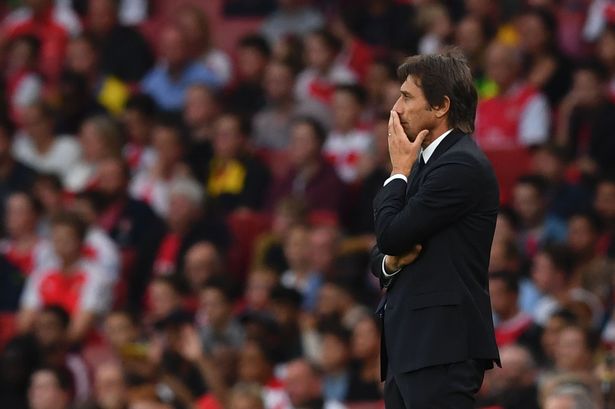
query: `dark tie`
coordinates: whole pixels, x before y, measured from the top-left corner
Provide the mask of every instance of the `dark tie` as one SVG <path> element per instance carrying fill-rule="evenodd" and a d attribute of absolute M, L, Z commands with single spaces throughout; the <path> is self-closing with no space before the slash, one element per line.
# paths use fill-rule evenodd
<path fill-rule="evenodd" d="M 419 174 L 424 167 L 426 163 L 425 162 L 422 154 L 423 153 L 419 154 L 419 163 L 415 171 L 416 173 L 416 175 L 415 176 Z"/>

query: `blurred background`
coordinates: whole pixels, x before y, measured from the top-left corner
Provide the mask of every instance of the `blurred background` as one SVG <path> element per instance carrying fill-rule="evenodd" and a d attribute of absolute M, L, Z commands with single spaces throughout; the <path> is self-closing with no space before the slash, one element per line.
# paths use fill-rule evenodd
<path fill-rule="evenodd" d="M 491 160 L 501 184 L 501 206 L 491 255 L 489 284 L 503 368 L 488 372 L 476 408 L 505 409 L 583 409 L 615 407 L 615 291 L 615 2 L 604 0 L 189 0 L 6 0 L 0 6 L 0 407 L 8 409 L 198 409 L 383 408 L 379 360 L 379 324 L 372 313 L 381 291 L 368 270 L 369 251 L 374 244 L 372 199 L 390 172 L 387 144 L 387 114 L 400 94 L 396 68 L 409 54 L 438 52 L 451 45 L 461 48 L 472 68 L 479 97 L 474 137 Z"/>

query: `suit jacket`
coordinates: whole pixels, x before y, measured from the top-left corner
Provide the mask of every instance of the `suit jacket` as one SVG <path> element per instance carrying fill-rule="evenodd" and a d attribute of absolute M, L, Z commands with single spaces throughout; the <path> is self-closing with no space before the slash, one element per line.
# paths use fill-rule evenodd
<path fill-rule="evenodd" d="M 381 351 L 382 379 L 386 379 L 388 369 L 394 375 L 430 366 L 461 361 L 472 358 L 486 360 L 491 367 L 494 360 L 499 366 L 499 355 L 495 340 L 488 289 L 488 266 L 499 202 L 499 190 L 494 172 L 489 161 L 470 136 L 455 130 L 444 138 L 420 172 L 412 171 L 407 184 L 401 179 L 393 180 L 380 190 L 374 201 L 374 211 L 377 245 L 372 252 L 371 270 L 387 290 L 378 310 L 383 326 Z M 391 278 L 384 277 L 382 273 L 383 255 L 401 256 L 417 244 L 422 244 L 422 251 L 416 260 Z"/>

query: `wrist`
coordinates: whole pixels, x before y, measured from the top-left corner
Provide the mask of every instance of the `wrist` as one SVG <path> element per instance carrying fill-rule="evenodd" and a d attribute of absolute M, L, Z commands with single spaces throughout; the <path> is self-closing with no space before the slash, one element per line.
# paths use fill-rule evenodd
<path fill-rule="evenodd" d="M 403 167 L 395 167 L 395 165 L 392 169 L 391 174 L 391 176 L 398 174 L 405 175 L 403 176 L 408 176 L 410 172 L 411 168 L 411 165 L 409 168 Z"/>

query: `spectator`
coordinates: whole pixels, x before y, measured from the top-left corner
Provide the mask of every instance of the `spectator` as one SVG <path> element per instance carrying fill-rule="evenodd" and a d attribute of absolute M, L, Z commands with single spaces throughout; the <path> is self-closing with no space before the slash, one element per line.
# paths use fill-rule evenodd
<path fill-rule="evenodd" d="M 12 152 L 12 148 L 14 127 L 11 121 L 7 119 L 0 119 L 0 210 L 4 215 L 4 204 L 8 196 L 13 192 L 17 190 L 24 190 L 30 188 L 34 180 L 34 174 L 33 170 L 15 158 Z"/>
<path fill-rule="evenodd" d="M 365 92 L 360 86 L 337 86 L 333 99 L 334 128 L 328 136 L 323 148 L 326 155 L 334 166 L 340 178 L 346 183 L 356 183 L 359 177 L 358 168 L 360 158 L 367 152 L 372 140 L 373 136 L 360 125 L 360 116 L 365 103 Z"/>
<path fill-rule="evenodd" d="M 356 364 L 353 368 L 353 373 L 357 381 L 350 385 L 357 385 L 359 389 L 350 391 L 349 395 L 361 402 L 380 401 L 384 393 L 381 389 L 380 374 L 380 341 L 379 324 L 373 315 L 364 315 L 356 324 L 353 329 L 352 338 L 352 356 Z"/>
<path fill-rule="evenodd" d="M 323 370 L 323 397 L 327 400 L 332 400 L 340 402 L 344 402 L 348 400 L 353 400 L 349 392 L 356 389 L 351 384 L 350 364 L 351 354 L 350 344 L 351 334 L 348 330 L 331 324 L 331 326 L 325 328 L 321 331 L 322 341 L 321 366 Z"/>
<path fill-rule="evenodd" d="M 544 409 L 563 409 L 570 407 L 593 409 L 598 407 L 593 401 L 591 396 L 586 389 L 578 385 L 565 385 L 556 388 L 545 398 Z"/>
<path fill-rule="evenodd" d="M 183 115 L 183 120 L 187 128 L 189 136 L 189 149 L 186 160 L 190 166 L 193 173 L 197 179 L 204 181 L 208 174 L 210 162 L 213 155 L 213 142 L 215 138 L 215 128 L 216 122 L 220 115 L 221 105 L 219 95 L 215 93 L 211 88 L 201 84 L 195 84 L 188 87 Z"/>
<path fill-rule="evenodd" d="M 239 384 L 234 387 L 229 398 L 230 404 L 229 409 L 265 409 L 271 406 L 265 406 L 262 395 L 264 393 L 258 385 L 248 384 Z"/>
<path fill-rule="evenodd" d="M 315 120 L 309 117 L 301 117 L 294 120 L 291 128 L 289 153 L 291 165 L 291 169 L 286 176 L 273 182 L 269 196 L 269 207 L 273 207 L 283 198 L 291 196 L 304 202 L 308 211 L 325 210 L 338 215 L 341 210 L 341 206 L 344 187 L 335 170 L 325 159 L 322 150 L 326 136 L 324 128 Z"/>
<path fill-rule="evenodd" d="M 77 342 L 83 340 L 93 325 L 97 316 L 103 313 L 108 309 L 111 298 L 111 289 L 107 280 L 97 266 L 87 262 L 81 254 L 86 233 L 86 226 L 75 214 L 65 213 L 54 218 L 52 222 L 52 244 L 59 261 L 57 266 L 48 267 L 32 273 L 28 280 L 22 297 L 21 308 L 19 315 L 19 326 L 22 331 L 27 331 L 32 328 L 37 312 L 46 306 L 57 304 L 66 309 L 71 317 L 68 333 L 69 342 Z"/>
<path fill-rule="evenodd" d="M 324 26 L 323 17 L 319 12 L 298 0 L 284 0 L 278 2 L 278 9 L 267 18 L 264 22 L 261 30 L 268 40 L 270 44 L 275 44 L 282 39 L 290 35 L 294 35 L 303 36 L 311 32 Z"/>
<path fill-rule="evenodd" d="M 43 208 L 43 212 L 39 218 L 38 229 L 40 234 L 45 237 L 50 237 L 51 219 L 64 211 L 65 199 L 63 195 L 62 184 L 61 180 L 55 174 L 40 174 L 35 180 L 32 187 L 32 190 L 35 197 L 41 204 Z"/>
<path fill-rule="evenodd" d="M 274 270 L 264 267 L 257 267 L 259 268 L 252 269 L 248 275 L 244 294 L 245 302 L 245 313 L 256 312 L 264 312 L 270 310 L 270 296 L 273 289 L 279 285 L 279 276 Z"/>
<path fill-rule="evenodd" d="M 48 306 L 40 312 L 35 321 L 33 332 L 35 338 L 42 355 L 43 364 L 52 367 L 65 367 L 70 373 L 74 382 L 74 396 L 73 400 L 78 403 L 82 403 L 87 400 L 91 391 L 91 382 L 85 362 L 80 354 L 69 350 L 68 332 L 70 320 L 70 316 L 62 307 L 56 306 Z"/>
<path fill-rule="evenodd" d="M 200 63 L 193 59 L 190 53 L 188 41 L 184 33 L 174 26 L 166 26 L 161 33 L 160 42 L 160 59 L 141 81 L 141 87 L 144 92 L 152 96 L 161 109 L 168 111 L 180 111 L 184 101 L 187 88 L 194 83 L 201 83 L 216 88 L 221 84 L 214 73 Z"/>
<path fill-rule="evenodd" d="M 223 114 L 216 123 L 215 134 L 213 146 L 214 150 L 214 155 L 211 162 L 207 182 L 207 193 L 217 207 L 227 212 L 239 209 L 250 209 L 257 210 L 262 207 L 265 193 L 269 183 L 269 171 L 256 158 L 249 154 L 247 147 L 247 139 L 249 131 L 246 121 L 236 114 Z"/>
<path fill-rule="evenodd" d="M 101 51 L 100 64 L 103 73 L 116 77 L 123 82 L 136 83 L 146 74 L 153 64 L 153 59 L 151 51 L 147 43 L 137 30 L 120 24 L 118 20 L 118 2 L 113 0 L 92 0 L 88 2 L 86 21 L 88 30 L 99 42 Z"/>
<path fill-rule="evenodd" d="M 302 296 L 300 292 L 294 289 L 281 286 L 275 286 L 270 293 L 270 310 L 276 325 L 278 337 L 273 344 L 278 347 L 276 357 L 285 362 L 299 357 L 308 353 L 307 349 L 311 330 L 301 325 L 300 320 L 301 314 Z"/>
<path fill-rule="evenodd" d="M 532 332 L 536 332 L 533 326 L 533 320 L 530 315 L 520 310 L 518 301 L 519 293 L 519 284 L 518 279 L 512 272 L 497 272 L 489 274 L 489 288 L 491 297 L 492 309 L 497 318 L 495 329 L 496 339 L 497 345 L 501 348 L 514 343 L 527 343 L 534 340 L 531 337 Z"/>
<path fill-rule="evenodd" d="M 225 98 L 225 105 L 248 120 L 252 119 L 253 115 L 264 107 L 266 103 L 263 82 L 266 67 L 271 57 L 271 48 L 263 37 L 256 34 L 242 36 L 237 45 L 237 66 L 238 70 L 236 82 L 230 88 Z"/>
<path fill-rule="evenodd" d="M 424 34 L 419 40 L 418 49 L 418 54 L 431 54 L 440 52 L 452 37 L 453 29 L 450 15 L 446 7 L 439 4 L 427 4 L 419 7 L 417 11 L 416 24 Z"/>
<path fill-rule="evenodd" d="M 610 101 L 605 91 L 606 76 L 603 67 L 590 64 L 575 69 L 572 88 L 561 103 L 557 138 L 560 145 L 566 147 L 577 161 L 577 166 L 582 173 L 592 176 L 600 172 L 608 172 L 614 170 L 615 148 L 612 138 L 606 137 L 614 125 L 615 111 L 615 104 Z"/>
<path fill-rule="evenodd" d="M 130 97 L 126 102 L 121 119 L 121 123 L 126 134 L 126 142 L 123 148 L 123 155 L 133 173 L 145 170 L 152 166 L 156 159 L 153 147 L 151 146 L 152 132 L 154 126 L 157 109 L 155 101 L 149 96 L 145 94 L 137 94 Z"/>
<path fill-rule="evenodd" d="M 23 128 L 16 136 L 13 146 L 13 153 L 16 159 L 31 167 L 38 172 L 54 173 L 61 177 L 66 177 L 68 173 L 75 164 L 80 154 L 79 144 L 73 139 L 67 136 L 54 135 L 54 113 L 48 104 L 40 102 L 27 107 L 23 114 Z"/>
<path fill-rule="evenodd" d="M 529 351 L 524 347 L 515 344 L 511 344 L 500 348 L 500 357 L 503 364 L 501 369 L 497 369 L 486 373 L 485 380 L 485 391 L 478 401 L 480 406 L 483 407 L 490 405 L 496 407 L 501 407 L 509 409 L 539 409 L 538 394 L 536 384 L 538 368 Z"/>
<path fill-rule="evenodd" d="M 10 104 L 9 111 L 11 119 L 17 123 L 21 122 L 22 111 L 28 106 L 39 100 L 43 91 L 43 82 L 41 77 L 37 71 L 37 66 L 40 50 L 40 43 L 37 37 L 30 35 L 24 35 L 13 39 L 9 45 L 4 79 L 7 85 L 8 96 L 6 97 Z"/>
<path fill-rule="evenodd" d="M 123 369 L 119 364 L 112 362 L 106 362 L 96 368 L 94 376 L 94 385 L 95 389 L 93 402 L 89 405 L 84 405 L 81 409 L 120 409 L 127 408 L 129 403 L 129 391 L 124 374 Z"/>
<path fill-rule="evenodd" d="M 31 381 L 28 393 L 29 409 L 69 409 L 72 400 L 73 388 L 71 376 L 65 368 L 41 368 L 32 374 Z"/>
<path fill-rule="evenodd" d="M 170 187 L 169 197 L 169 204 L 173 211 L 168 213 L 166 220 L 167 230 L 157 250 L 153 268 L 154 275 L 165 276 L 176 274 L 182 271 L 185 253 L 194 244 L 201 241 L 209 241 L 216 245 L 220 251 L 225 251 L 229 245 L 230 237 L 226 224 L 212 213 L 203 212 L 203 191 L 197 182 L 192 179 L 185 178 L 174 181 Z"/>
<path fill-rule="evenodd" d="M 523 13 L 518 21 L 521 48 L 526 60 L 527 74 L 526 74 L 528 82 L 543 93 L 551 106 L 557 106 L 569 89 L 571 81 L 571 64 L 558 48 L 557 44 L 558 22 L 555 16 L 546 8 L 533 7 Z"/>
<path fill-rule="evenodd" d="M 339 39 L 330 32 L 325 30 L 319 30 L 313 32 L 306 37 L 305 42 L 305 60 L 306 68 L 301 72 L 297 78 L 295 89 L 296 96 L 300 100 L 312 100 L 328 106 L 332 101 L 334 92 L 337 85 L 347 84 L 356 82 L 356 76 L 345 66 L 338 63 L 336 59 L 341 50 L 342 45 Z"/>
<path fill-rule="evenodd" d="M 523 176 L 518 180 L 513 192 L 513 207 L 519 217 L 521 226 L 518 236 L 519 238 L 519 247 L 524 255 L 529 258 L 533 257 L 539 249 L 550 243 L 564 241 L 566 234 L 566 226 L 560 219 L 546 212 L 548 207 L 546 192 L 547 186 L 545 181 L 541 176 Z"/>
<path fill-rule="evenodd" d="M 606 176 L 598 181 L 596 188 L 594 200 L 594 208 L 601 220 L 604 227 L 604 231 L 599 244 L 599 250 L 602 254 L 606 254 L 611 259 L 615 259 L 615 178 Z"/>
<path fill-rule="evenodd" d="M 460 48 L 468 60 L 474 78 L 478 89 L 479 95 L 483 96 L 482 87 L 485 75 L 483 67 L 484 56 L 487 45 L 490 39 L 490 34 L 486 22 L 475 15 L 469 14 L 461 19 L 457 24 L 455 34 L 455 39 L 454 43 Z"/>
<path fill-rule="evenodd" d="M 521 78 L 521 55 L 518 49 L 496 41 L 491 43 L 486 52 L 486 75 L 498 86 L 498 95 L 478 102 L 475 137 L 483 149 L 490 150 L 500 150 L 537 145 L 545 142 L 548 138 L 550 127 L 549 106 L 545 97 L 532 85 Z"/>
<path fill-rule="evenodd" d="M 121 156 L 121 139 L 119 129 L 113 120 L 106 116 L 94 116 L 85 120 L 81 126 L 79 137 L 81 156 L 79 160 L 65 177 L 64 184 L 65 188 L 71 192 L 75 192 L 93 188 L 98 182 L 98 169 L 101 163 L 106 159 Z"/>
<path fill-rule="evenodd" d="M 562 372 L 572 373 L 578 376 L 586 376 L 591 377 L 593 358 L 595 352 L 596 346 L 591 334 L 584 328 L 578 325 L 565 327 L 560 331 L 558 342 L 555 351 L 555 371 Z"/>
<path fill-rule="evenodd" d="M 600 235 L 600 220 L 592 213 L 580 213 L 572 215 L 568 222 L 568 233 L 567 244 L 577 260 L 574 276 L 579 286 L 591 292 L 600 298 L 605 305 L 612 288 L 611 272 L 614 270 L 612 264 L 605 256 L 598 253 L 598 243 Z"/>
<path fill-rule="evenodd" d="M 86 79 L 90 93 L 95 97 L 97 102 L 107 110 L 115 115 L 119 114 L 123 109 L 130 92 L 129 88 L 122 80 L 111 74 L 102 72 L 100 57 L 101 52 L 96 38 L 91 35 L 85 34 L 71 40 L 68 46 L 67 55 L 67 69 L 82 76 Z"/>
<path fill-rule="evenodd" d="M 16 192 L 7 197 L 5 213 L 5 224 L 8 236 L 6 240 L 0 241 L 0 251 L 9 263 L 16 267 L 24 277 L 41 268 L 49 262 L 49 243 L 37 233 L 37 223 L 42 211 L 42 206 L 31 194 L 24 192 Z"/>
<path fill-rule="evenodd" d="M 313 103 L 309 101 L 297 101 L 293 93 L 296 75 L 295 69 L 289 62 L 281 61 L 273 61 L 268 64 L 264 78 L 264 88 L 267 99 L 267 105 L 254 116 L 252 125 L 253 129 L 252 136 L 256 147 L 267 149 L 284 149 L 288 147 L 293 120 L 298 117 L 309 116 L 316 118 L 325 125 L 330 122 L 329 113 L 322 105 Z"/>
<path fill-rule="evenodd" d="M 294 408 L 310 408 L 339 409 L 344 407 L 341 403 L 329 400 L 325 401 L 322 394 L 323 382 L 320 370 L 312 364 L 302 359 L 298 359 L 291 362 L 287 365 L 285 383 L 285 389 L 288 394 L 290 402 Z"/>
<path fill-rule="evenodd" d="M 288 263 L 289 269 L 282 274 L 281 278 L 281 282 L 283 286 L 297 290 L 303 295 L 303 308 L 308 311 L 312 311 L 315 307 L 319 290 L 322 283 L 322 278 L 318 272 L 312 271 L 310 263 L 309 230 L 306 226 L 299 226 L 300 225 L 291 228 L 284 243 L 284 253 Z"/>
<path fill-rule="evenodd" d="M 174 19 L 179 28 L 183 31 L 187 38 L 192 55 L 216 75 L 221 86 L 225 86 L 229 84 L 232 78 L 233 70 L 232 62 L 227 54 L 222 50 L 215 48 L 209 26 L 210 23 L 202 9 L 198 6 L 186 4 L 179 8 L 175 14 Z"/>
<path fill-rule="evenodd" d="M 19 8 L 7 16 L 2 24 L 3 35 L 11 39 L 24 35 L 33 35 L 39 40 L 41 49 L 40 53 L 39 68 L 40 72 L 52 82 L 57 81 L 60 73 L 68 41 L 71 36 L 80 33 L 81 25 L 77 16 L 71 8 L 61 3 L 55 4 L 54 0 L 42 0 L 40 1 L 28 1 L 23 7 Z"/>
<path fill-rule="evenodd" d="M 220 278 L 211 278 L 205 283 L 200 292 L 200 308 L 201 316 L 206 323 L 199 328 L 200 334 L 205 352 L 211 354 L 216 348 L 223 347 L 239 348 L 242 344 L 244 335 L 242 326 L 233 317 L 233 301 L 231 291 L 227 282 Z"/>
<path fill-rule="evenodd" d="M 18 409 L 30 409 L 28 402 L 28 389 L 30 385 L 32 375 L 41 365 L 40 354 L 38 346 L 32 336 L 18 336 L 13 338 L 4 346 L 0 355 L 0 396 L 4 405 L 11 408 Z"/>
<path fill-rule="evenodd" d="M 182 275 L 188 286 L 189 296 L 194 297 L 194 308 L 196 311 L 197 297 L 204 285 L 210 280 L 223 275 L 224 271 L 224 264 L 222 256 L 216 246 L 210 242 L 204 241 L 200 241 L 192 245 L 186 252 L 184 259 L 184 266 Z M 207 322 L 207 318 L 203 317 L 203 322 Z M 198 322 L 201 317 L 197 315 Z"/>
<path fill-rule="evenodd" d="M 353 329 L 362 318 L 369 315 L 369 311 L 358 303 L 355 295 L 356 291 L 342 279 L 329 279 L 323 283 L 318 295 L 318 300 L 315 313 L 318 319 L 322 322 L 328 322 L 332 321 L 339 322 L 347 329 Z"/>
<path fill-rule="evenodd" d="M 364 80 L 366 75 L 366 71 L 370 65 L 374 57 L 372 48 L 355 35 L 355 28 L 356 22 L 351 12 L 342 12 L 333 16 L 330 26 L 333 34 L 339 38 L 342 44 L 342 50 L 339 56 L 339 60 L 351 70 L 359 79 Z"/>
<path fill-rule="evenodd" d="M 155 156 L 155 162 L 135 175 L 131 182 L 129 190 L 132 196 L 136 199 L 142 200 L 148 204 L 162 217 L 166 216 L 169 210 L 169 188 L 173 181 L 188 175 L 188 167 L 182 162 L 185 152 L 185 143 L 179 122 L 170 117 L 163 117 L 158 120 L 152 131 L 152 145 Z"/>

